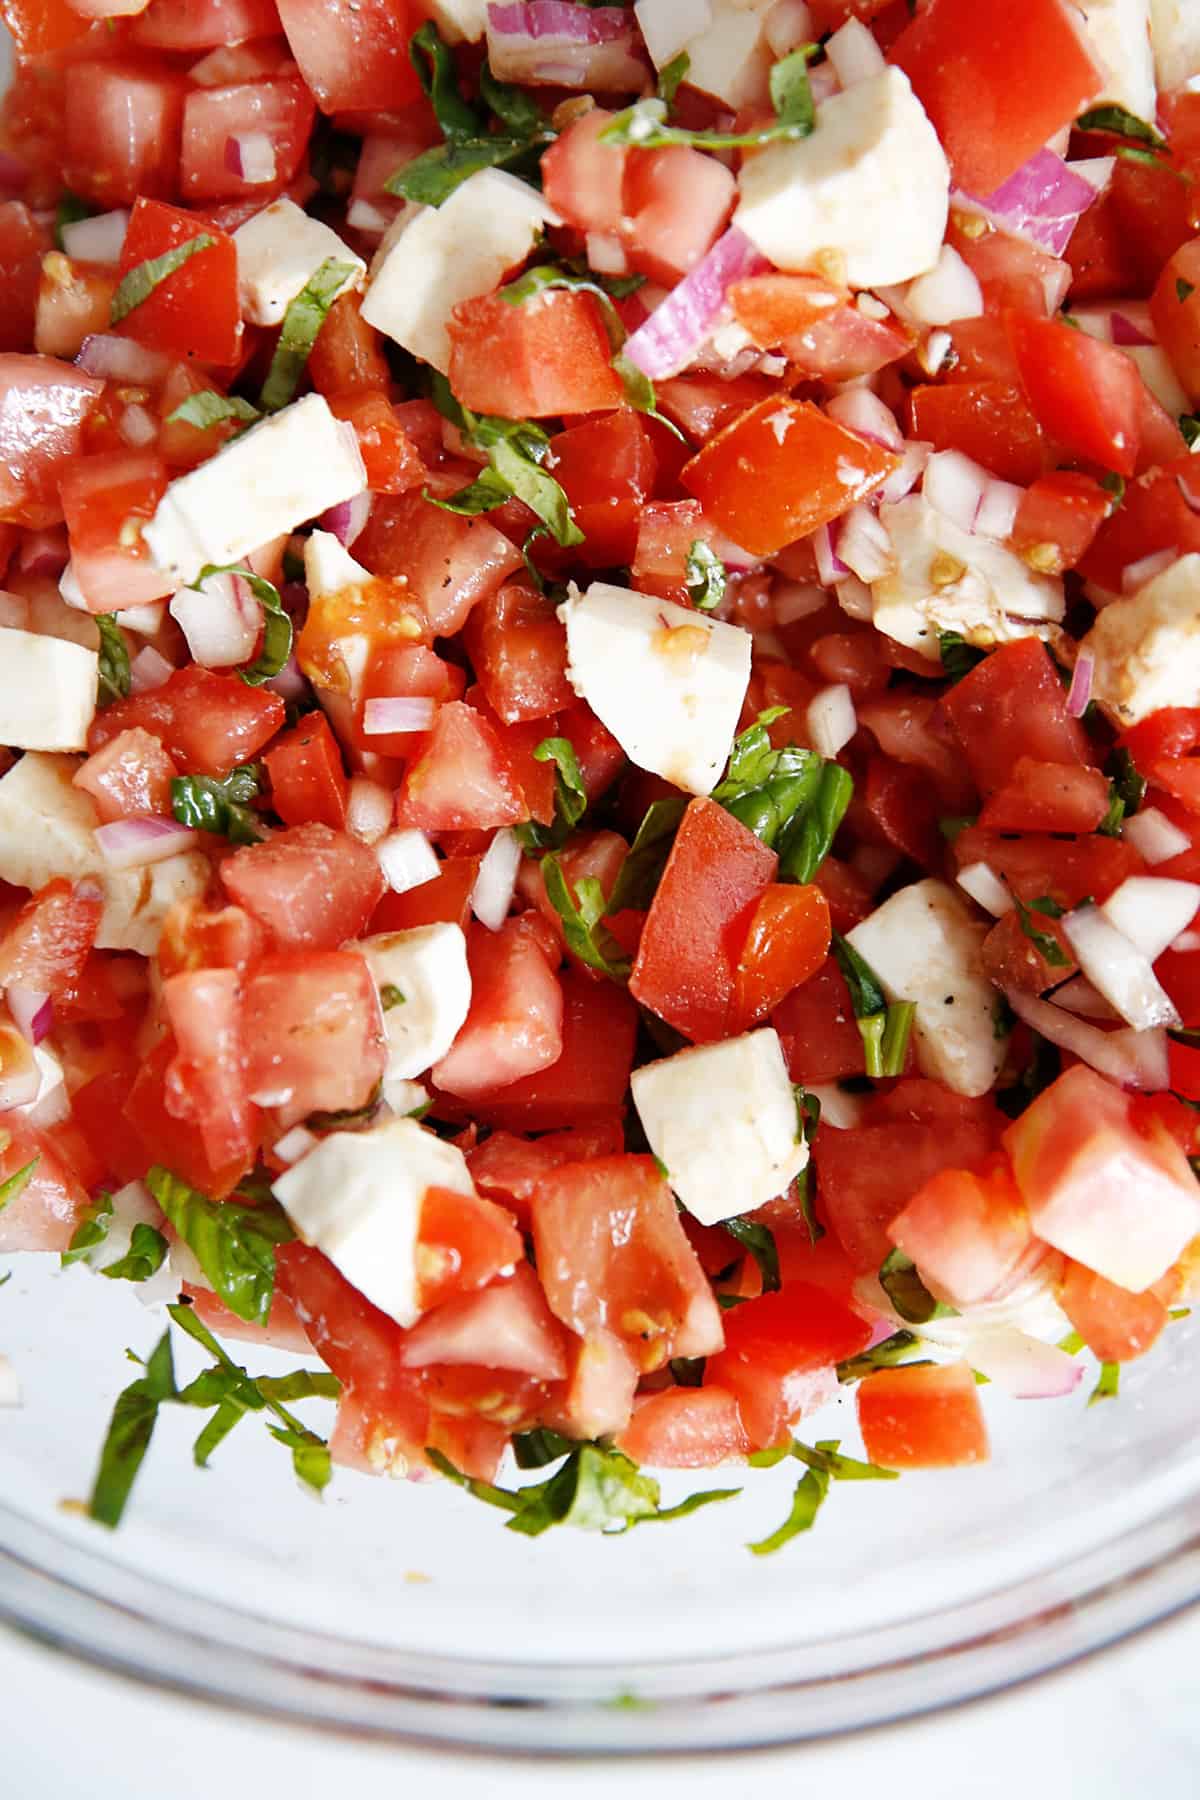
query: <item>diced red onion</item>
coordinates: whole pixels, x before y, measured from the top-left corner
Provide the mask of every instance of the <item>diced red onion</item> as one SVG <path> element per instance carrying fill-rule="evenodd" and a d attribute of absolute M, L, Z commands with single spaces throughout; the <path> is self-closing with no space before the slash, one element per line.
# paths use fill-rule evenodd
<path fill-rule="evenodd" d="M 1170 947 L 1172 951 L 1178 954 L 1190 954 L 1200 949 L 1200 933 L 1189 929 L 1178 936 L 1172 943 Z"/>
<path fill-rule="evenodd" d="M 227 136 L 224 148 L 224 164 L 227 171 L 251 185 L 265 185 L 275 181 L 277 173 L 276 146 L 266 132 L 245 132 Z"/>
<path fill-rule="evenodd" d="M 854 736 L 857 729 L 857 717 L 851 692 L 847 685 L 839 683 L 828 686 L 818 691 L 806 709 L 806 721 L 813 748 L 822 756 L 833 760 Z"/>
<path fill-rule="evenodd" d="M 616 6 L 582 7 L 563 0 L 518 0 L 512 4 L 489 4 L 487 18 L 488 61 L 494 74 L 503 80 L 585 88 L 591 91 L 627 92 L 640 90 L 647 71 L 636 51 L 641 39 L 631 12 Z"/>
<path fill-rule="evenodd" d="M 823 587 L 813 583 L 800 583 L 779 576 L 775 582 L 772 591 L 772 609 L 776 626 L 784 626 L 820 611 L 828 603 L 828 596 Z"/>
<path fill-rule="evenodd" d="M 66 224 L 62 227 L 61 234 L 64 250 L 71 259 L 115 267 L 119 262 L 129 222 L 129 212 L 125 209 L 117 209 Z"/>
<path fill-rule="evenodd" d="M 1181 1022 L 1176 1007 L 1158 981 L 1149 958 L 1121 932 L 1101 910 L 1093 904 L 1084 904 L 1063 915 L 1062 928 L 1082 971 L 1128 1024 L 1139 1032 L 1159 1027 L 1178 1027 Z"/>
<path fill-rule="evenodd" d="M 1062 257 L 1080 217 L 1097 198 L 1097 188 L 1049 149 L 1041 149 L 994 192 L 984 197 L 966 196 L 1000 226 L 1030 240 L 1056 258 Z"/>
<path fill-rule="evenodd" d="M 1150 1092 L 1165 1090 L 1170 1082 L 1166 1031 L 1161 1029 L 1104 1031 L 1044 1001 L 1010 987 L 1005 992 L 1012 1011 L 1038 1034 L 1081 1059 L 1098 1072 L 1124 1086 Z"/>
<path fill-rule="evenodd" d="M 317 1146 L 318 1138 L 303 1125 L 297 1125 L 281 1137 L 273 1146 L 273 1153 L 279 1160 L 288 1164 L 294 1163 Z"/>
<path fill-rule="evenodd" d="M 712 25 L 712 11 L 708 0 L 636 0 L 634 12 L 648 52 L 657 69 L 661 69 L 674 60 L 690 41 L 704 33 Z"/>
<path fill-rule="evenodd" d="M 1136 875 L 1126 878 L 1102 904 L 1100 910 L 1113 926 L 1152 964 L 1193 923 L 1200 901 L 1200 884 L 1157 876 Z"/>
<path fill-rule="evenodd" d="M 859 435 L 897 453 L 903 449 L 904 441 L 894 413 L 870 388 L 857 386 L 845 389 L 826 403 L 825 411 L 830 417 Z"/>
<path fill-rule="evenodd" d="M 147 348 L 133 339 L 107 334 L 94 334 L 85 338 L 75 364 L 90 375 L 127 384 L 153 386 L 166 375 L 170 360 L 163 353 Z"/>
<path fill-rule="evenodd" d="M 986 862 L 981 861 L 964 866 L 956 877 L 957 883 L 972 899 L 993 917 L 999 918 L 1013 909 L 1014 902 L 1010 891 Z"/>
<path fill-rule="evenodd" d="M 246 662 L 254 652 L 262 627 L 262 612 L 244 577 L 222 573 L 208 577 L 200 589 L 183 587 L 170 601 L 170 612 L 182 629 L 194 661 L 207 668 L 230 668 Z"/>
<path fill-rule="evenodd" d="M 859 501 L 838 522 L 835 560 L 867 584 L 880 580 L 895 567 L 895 555 L 888 531 L 868 504 Z"/>
<path fill-rule="evenodd" d="M 624 353 L 630 362 L 653 380 L 674 376 L 687 366 L 723 316 L 729 287 L 735 282 L 766 271 L 771 265 L 742 232 L 731 226 L 627 341 Z"/>
<path fill-rule="evenodd" d="M 27 1106 L 36 1101 L 42 1084 L 42 1076 L 31 1045 L 14 1026 L 0 1026 L 0 1113 L 21 1106 Z"/>
<path fill-rule="evenodd" d="M 1178 559 L 1178 550 L 1173 546 L 1144 557 L 1126 566 L 1122 573 L 1122 591 L 1127 594 L 1137 591 L 1173 565 Z"/>
<path fill-rule="evenodd" d="M 894 504 L 908 495 L 922 477 L 933 451 L 930 444 L 918 441 L 908 441 L 902 447 L 900 465 L 888 478 L 878 491 L 881 503 Z"/>
<path fill-rule="evenodd" d="M 415 695 L 372 698 L 365 701 L 362 727 L 364 735 L 371 736 L 410 732 L 423 732 L 431 729 L 438 704 L 432 697 Z"/>
<path fill-rule="evenodd" d="M 1124 347 L 1153 345 L 1156 341 L 1154 337 L 1146 334 L 1126 312 L 1112 311 L 1110 317 L 1111 340 L 1114 344 Z"/>
<path fill-rule="evenodd" d="M 269 690 L 278 694 L 286 700 L 298 700 L 306 694 L 308 685 L 293 651 L 278 674 L 262 684 Z"/>
<path fill-rule="evenodd" d="M 817 565 L 818 579 L 823 587 L 833 587 L 843 578 L 850 575 L 852 571 L 836 554 L 836 532 L 839 522 L 834 520 L 833 525 L 820 526 L 812 535 L 811 540 Z"/>
<path fill-rule="evenodd" d="M 1116 157 L 1103 157 L 1073 160 L 1067 164 L 1068 170 L 1074 175 L 1088 182 L 1098 195 L 1103 193 L 1110 185 L 1116 166 Z"/>
<path fill-rule="evenodd" d="M 1006 1392 L 1023 1399 L 1044 1399 L 1060 1397 L 1073 1392 L 1083 1375 L 1083 1366 L 1065 1350 L 1011 1326 L 1001 1326 L 981 1330 L 970 1337 L 966 1352 L 970 1364 Z"/>
<path fill-rule="evenodd" d="M 386 881 L 393 892 L 404 893 L 433 879 L 440 873 L 440 863 L 427 838 L 418 830 L 402 829 L 388 834 L 375 845 L 375 851 Z"/>
<path fill-rule="evenodd" d="M 850 18 L 826 40 L 825 47 L 827 56 L 843 89 L 884 72 L 886 65 L 884 56 L 872 32 L 858 19 Z"/>
<path fill-rule="evenodd" d="M 919 324 L 927 326 L 944 326 L 959 320 L 981 317 L 984 311 L 983 293 L 977 276 L 960 254 L 949 245 L 944 245 L 935 268 L 909 283 L 905 299 L 908 312 Z"/>
<path fill-rule="evenodd" d="M 505 827 L 496 832 L 481 862 L 470 898 L 471 909 L 477 919 L 489 930 L 498 932 L 507 917 L 514 893 L 521 856 L 521 847 L 514 833 Z"/>
<path fill-rule="evenodd" d="M 124 442 L 134 448 L 143 448 L 156 441 L 158 434 L 158 423 L 146 407 L 138 403 L 132 403 L 125 406 L 118 421 L 118 433 Z"/>
<path fill-rule="evenodd" d="M 1184 852 L 1192 846 L 1187 835 L 1156 807 L 1143 808 L 1124 821 L 1122 834 L 1148 865 L 1154 866 Z"/>
<path fill-rule="evenodd" d="M 95 829 L 96 842 L 109 866 L 115 870 L 147 865 L 169 858 L 192 847 L 196 840 L 197 833 L 175 821 L 148 815 L 139 815 L 100 826 Z"/>
<path fill-rule="evenodd" d="M 49 994 L 43 991 L 17 986 L 10 986 L 5 991 L 5 998 L 14 1023 L 23 1038 L 32 1046 L 41 1042 L 51 1028 L 53 1021 L 53 1004 Z"/>
<path fill-rule="evenodd" d="M 55 526 L 25 535 L 17 559 L 17 566 L 24 574 L 54 576 L 60 575 L 68 562 L 69 550 L 65 527 Z"/>
<path fill-rule="evenodd" d="M 922 490 L 925 498 L 934 509 L 964 531 L 972 532 L 990 478 L 987 471 L 959 451 L 949 450 L 932 454 L 926 465 Z"/>
<path fill-rule="evenodd" d="M 338 538 L 344 548 L 349 548 L 361 533 L 369 519 L 373 503 L 373 497 L 369 491 L 364 491 L 351 499 L 333 506 L 322 515 L 319 521 L 320 526 Z"/>
<path fill-rule="evenodd" d="M 0 150 L 0 191 L 7 197 L 12 197 L 22 194 L 28 184 L 30 171 L 25 163 L 7 151 Z"/>
<path fill-rule="evenodd" d="M 1080 1017 L 1116 1023 L 1119 1015 L 1084 975 L 1076 975 L 1054 990 L 1051 1003 Z"/>
<path fill-rule="evenodd" d="M 1077 657 L 1066 699 L 1066 709 L 1069 715 L 1075 718 L 1082 718 L 1090 702 L 1094 671 L 1094 658 L 1089 652 L 1081 651 Z"/>
<path fill-rule="evenodd" d="M 155 691 L 163 686 L 175 671 L 173 666 L 152 645 L 145 645 L 130 662 L 130 690 L 135 694 Z"/>
<path fill-rule="evenodd" d="M 1001 541 L 1010 537 L 1015 526 L 1018 509 L 1025 490 L 1014 484 L 996 479 L 989 479 L 977 514 L 974 527 L 976 534 Z"/>

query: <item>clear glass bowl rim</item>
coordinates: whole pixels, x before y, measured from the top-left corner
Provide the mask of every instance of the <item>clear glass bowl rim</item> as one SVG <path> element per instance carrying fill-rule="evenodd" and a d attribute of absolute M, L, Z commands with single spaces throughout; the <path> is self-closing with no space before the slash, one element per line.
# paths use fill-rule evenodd
<path fill-rule="evenodd" d="M 1200 1602 L 1200 1499 L 1200 1492 L 1056 1569 L 948 1609 L 932 1609 L 898 1624 L 757 1653 L 638 1662 L 616 1671 L 610 1663 L 561 1666 L 422 1655 L 272 1622 L 121 1568 L 0 1502 L 0 1620 L 46 1645 L 139 1682 L 280 1721 L 404 1743 L 529 1755 L 623 1755 L 745 1749 L 792 1743 L 896 1722 L 995 1693 L 1103 1649 Z"/>

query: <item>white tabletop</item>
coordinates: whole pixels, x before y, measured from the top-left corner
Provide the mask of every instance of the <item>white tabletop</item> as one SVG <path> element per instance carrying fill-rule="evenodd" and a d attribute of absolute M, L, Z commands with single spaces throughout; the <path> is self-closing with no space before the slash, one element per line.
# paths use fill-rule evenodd
<path fill-rule="evenodd" d="M 365 1800 L 374 1794 L 508 1797 L 611 1800 L 615 1779 L 623 1800 L 728 1799 L 730 1778 L 783 1776 L 788 1797 L 815 1779 L 849 1800 L 898 1785 L 929 1800 L 1051 1800 L 1127 1800 L 1136 1793 L 1194 1794 L 1200 1750 L 1200 1613 L 1195 1611 L 1086 1662 L 1017 1691 L 906 1726 L 786 1751 L 629 1763 L 499 1761 L 374 1744 L 282 1728 L 135 1687 L 0 1632 L 0 1714 L 5 1794 L 20 1800 L 160 1800 L 237 1800 L 284 1794 L 291 1800 Z"/>

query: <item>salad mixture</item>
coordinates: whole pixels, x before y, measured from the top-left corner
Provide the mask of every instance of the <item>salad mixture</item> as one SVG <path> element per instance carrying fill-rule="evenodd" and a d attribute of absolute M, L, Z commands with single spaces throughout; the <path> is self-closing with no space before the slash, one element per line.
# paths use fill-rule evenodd
<path fill-rule="evenodd" d="M 113 1411 L 87 1510 L 115 1525 L 164 1404 L 198 1409 L 197 1463 L 256 1411 L 318 1490 L 332 1465 L 461 1483 L 531 1536 L 559 1522 L 613 1531 L 731 1497 L 726 1485 L 665 1508 L 652 1469 L 800 1461 L 793 1511 L 759 1553 L 810 1527 L 830 1482 L 985 1461 L 987 1384 L 1021 1398 L 1110 1397 L 1200 1284 L 1200 417 L 1200 8 L 1183 0 L 413 0 L 83 0 L 0 0 L 18 51 L 0 177 L 0 1250 L 48 1253 L 134 1287 L 171 1322 Z M 794 1435 L 840 1391 L 855 1404 L 865 1460 Z M 306 1357 L 290 1374 L 251 1373 L 256 1344 Z M 197 1340 L 208 1364 L 181 1386 L 173 1334 Z M 328 1443 L 295 1406 L 337 1401 Z M 534 1482 L 494 1485 L 509 1450 Z M 17 1371 L 0 1362 L 0 1400 L 19 1400 Z"/>

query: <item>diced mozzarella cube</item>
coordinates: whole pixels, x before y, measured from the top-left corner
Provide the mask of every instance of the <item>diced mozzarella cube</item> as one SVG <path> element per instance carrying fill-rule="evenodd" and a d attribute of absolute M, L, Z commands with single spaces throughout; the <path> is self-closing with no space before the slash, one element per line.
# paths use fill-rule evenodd
<path fill-rule="evenodd" d="M 101 1271 L 122 1260 L 131 1251 L 134 1228 L 141 1223 L 161 1231 L 164 1223 L 161 1210 L 141 1180 L 124 1185 L 112 1195 L 112 1209 L 104 1239 L 86 1254 L 84 1260 L 94 1269 Z M 190 1265 L 195 1259 L 187 1247 L 176 1243 L 158 1271 L 145 1282 L 137 1284 L 137 1297 L 145 1304 L 176 1298 L 182 1279 L 191 1279 Z M 190 1261 L 185 1270 L 179 1267 L 176 1258 L 179 1250 L 185 1250 Z M 205 1277 L 201 1285 L 210 1285 Z"/>
<path fill-rule="evenodd" d="M 992 1088 L 1003 1064 L 1007 1044 L 996 1023 L 996 992 L 983 971 L 981 947 L 988 928 L 974 920 L 948 884 L 929 878 L 900 890 L 848 934 L 848 940 L 873 968 L 889 999 L 915 1002 L 913 1029 L 918 1062 L 924 1074 L 967 1096 L 980 1096 Z"/>
<path fill-rule="evenodd" d="M 234 233 L 243 316 L 253 323 L 265 326 L 280 324 L 287 310 L 322 264 L 331 259 L 351 266 L 336 295 L 362 285 L 367 266 L 332 228 L 311 217 L 285 195 L 252 217 Z"/>
<path fill-rule="evenodd" d="M 919 495 L 911 495 L 893 505 L 883 504 L 879 516 L 887 530 L 895 555 L 895 568 L 871 584 L 873 620 L 879 631 L 936 662 L 939 657 L 939 632 L 952 630 L 983 649 L 1026 636 L 1051 637 L 1066 608 L 1062 580 L 1033 572 L 1024 562 L 995 541 L 966 532 Z"/>
<path fill-rule="evenodd" d="M 72 783 L 78 760 L 31 751 L 0 780 L 0 880 L 36 890 L 55 877 L 92 878 L 104 892 L 105 902 L 96 941 L 99 948 L 132 950 L 148 956 L 155 952 L 166 912 L 178 900 L 202 894 L 211 875 L 208 859 L 199 852 L 181 853 L 149 866 L 117 870 L 109 867 L 95 841 L 96 816 L 89 797 Z"/>
<path fill-rule="evenodd" d="M 492 291 L 507 272 L 525 260 L 546 225 L 559 222 L 540 194 L 519 179 L 497 169 L 485 169 L 467 178 L 440 207 L 423 207 L 401 220 L 398 232 L 388 234 L 374 263 L 362 313 L 367 322 L 443 373 L 448 369 L 450 348 L 446 322 L 457 303 Z"/>
<path fill-rule="evenodd" d="M 742 198 L 734 222 L 776 266 L 786 270 L 811 270 L 830 258 L 842 267 L 848 284 L 860 288 L 907 281 L 932 269 L 938 260 L 948 218 L 949 170 L 938 137 L 902 70 L 894 67 L 829 99 L 818 109 L 816 130 L 806 139 L 775 143 L 745 160 L 738 180 Z"/>
<path fill-rule="evenodd" d="M 273 537 L 280 536 L 366 489 L 365 469 L 352 429 L 337 420 L 321 395 L 309 394 L 251 428 L 209 460 L 171 483 L 143 534 L 157 564 L 183 582 L 193 582 L 204 565 L 232 565 Z"/>
<path fill-rule="evenodd" d="M 1191 923 L 1200 904 L 1200 885 L 1162 877 L 1134 876 L 1128 878 L 1101 904 L 1100 911 L 1152 964 Z"/>
<path fill-rule="evenodd" d="M 304 560 L 305 580 L 310 599 L 329 593 L 336 593 L 347 587 L 369 582 L 373 579 L 369 572 L 353 558 L 338 538 L 333 533 L 317 529 L 310 534 L 304 543 Z"/>
<path fill-rule="evenodd" d="M 1192 706 L 1200 689 L 1200 554 L 1191 554 L 1175 561 L 1133 595 L 1113 602 L 1102 610 L 1079 648 L 1093 658 L 1092 697 L 1120 728 L 1130 727 L 1162 708 Z"/>
<path fill-rule="evenodd" d="M 273 1190 L 302 1240 L 322 1250 L 354 1287 L 403 1327 L 410 1327 L 421 1314 L 417 1299 L 417 1249 L 422 1201 L 427 1188 L 435 1186 L 470 1195 L 475 1192 L 462 1152 L 409 1119 L 394 1119 L 363 1132 L 332 1132 L 311 1152 L 274 1181 Z"/>
<path fill-rule="evenodd" d="M 70 641 L 0 626 L 0 741 L 13 748 L 47 751 L 84 750 L 97 702 L 98 654 Z"/>
<path fill-rule="evenodd" d="M 570 683 L 613 734 L 634 763 L 695 795 L 709 794 L 724 769 L 749 681 L 752 643 L 748 632 L 667 601 L 605 583 L 593 583 L 584 595 L 574 590 L 558 612 L 567 629 Z"/>
<path fill-rule="evenodd" d="M 1123 107 L 1139 118 L 1154 123 L 1157 107 L 1154 61 L 1150 36 L 1150 0 L 1080 0 L 1092 49 L 1105 72 L 1105 83 L 1093 104 L 1111 103 Z"/>
<path fill-rule="evenodd" d="M 451 44 L 480 42 L 486 34 L 487 18 L 487 0 L 428 0 L 427 13 L 437 25 L 444 40 Z"/>
<path fill-rule="evenodd" d="M 472 988 L 467 959 L 465 934 L 457 924 L 446 922 L 370 937 L 355 946 L 366 960 L 380 992 L 389 1053 L 384 1082 L 408 1081 L 424 1073 L 445 1055 L 468 1015 Z M 387 989 L 397 990 L 402 1000 L 388 994 Z"/>
<path fill-rule="evenodd" d="M 670 1184 L 684 1206 L 699 1222 L 710 1225 L 754 1210 L 783 1193 L 808 1161 L 808 1147 L 798 1123 L 794 1096 L 777 1031 L 767 1027 L 724 1042 L 690 1048 L 636 1070 L 631 1078 L 634 1102 L 651 1149 L 667 1168 Z"/>
<path fill-rule="evenodd" d="M 766 10 L 742 7 L 733 0 L 711 0 L 710 21 L 683 45 L 690 60 L 687 83 L 719 100 L 734 110 L 760 104 L 767 99 L 771 56 L 765 34 Z"/>
<path fill-rule="evenodd" d="M 1152 45 L 1158 85 L 1161 90 L 1168 91 L 1182 85 L 1200 73 L 1200 11 L 1193 0 L 1150 0 Z M 1153 113 L 1145 115 L 1153 120 Z"/>

